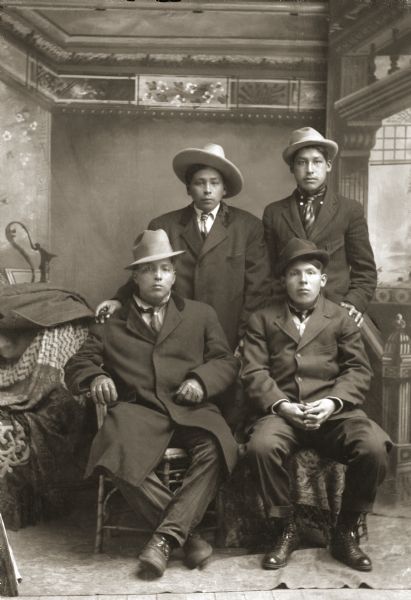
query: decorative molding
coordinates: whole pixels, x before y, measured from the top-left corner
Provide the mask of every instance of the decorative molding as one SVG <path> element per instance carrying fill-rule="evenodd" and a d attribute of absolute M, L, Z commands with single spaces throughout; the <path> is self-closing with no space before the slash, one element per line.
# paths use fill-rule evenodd
<path fill-rule="evenodd" d="M 411 93 L 411 65 L 369 85 L 347 96 L 336 101 L 334 105 L 336 111 L 339 117 L 347 121 L 356 119 L 361 120 L 368 118 L 383 119 L 391 115 L 396 112 L 409 108 Z"/>
<path fill-rule="evenodd" d="M 164 51 L 156 50 L 143 52 L 138 50 L 103 52 L 97 50 L 83 51 L 69 50 L 49 37 L 42 31 L 36 29 L 34 24 L 19 18 L 19 14 L 0 7 L 0 29 L 22 45 L 26 51 L 36 54 L 51 67 L 56 69 L 64 65 L 73 68 L 89 68 L 98 66 L 129 68 L 133 71 L 137 68 L 204 68 L 208 66 L 215 68 L 234 67 L 239 69 L 254 67 L 277 72 L 308 72 L 325 74 L 327 65 L 326 42 L 318 41 L 309 42 L 315 53 L 314 57 L 309 55 L 304 41 L 299 45 L 295 42 L 289 46 L 289 52 L 282 57 L 283 41 L 256 41 L 258 55 L 254 55 L 251 51 L 247 40 L 248 50 L 236 46 L 236 41 L 232 47 L 226 46 L 223 55 L 210 54 L 194 49 L 192 40 L 187 49 L 170 52 L 172 46 L 168 44 Z M 136 39 L 133 47 L 141 46 L 141 40 Z"/>
<path fill-rule="evenodd" d="M 167 76 L 158 74 L 136 75 L 125 77 L 108 75 L 94 76 L 80 76 L 64 74 L 59 74 L 30 57 L 27 86 L 50 99 L 56 104 L 65 104 L 74 103 L 100 105 L 107 104 L 113 105 L 126 104 L 131 107 L 159 107 L 167 109 L 176 108 L 206 110 L 230 110 L 234 108 L 240 108 L 276 110 L 299 112 L 304 111 L 320 111 L 325 109 L 325 82 L 290 79 L 243 79 L 232 77 Z"/>
<path fill-rule="evenodd" d="M 201 120 L 242 122 L 246 121 L 263 124 L 272 123 L 291 123 L 299 126 L 310 125 L 316 128 L 321 128 L 325 118 L 325 111 L 290 111 L 255 109 L 245 108 L 240 109 L 232 108 L 228 110 L 196 110 L 174 108 L 170 109 L 165 108 L 119 107 L 103 105 L 98 107 L 87 104 L 81 105 L 75 104 L 62 104 L 55 106 L 53 112 L 61 114 L 108 115 L 119 117 L 151 118 L 155 119 L 162 118 L 166 119 L 177 118 L 184 121 Z"/>
<path fill-rule="evenodd" d="M 410 7 L 410 0 L 389 0 L 374 2 L 371 3 L 367 0 L 357 0 L 354 4 L 351 11 L 346 10 L 341 16 L 336 19 L 331 15 L 329 43 L 332 51 L 338 54 L 347 54 L 355 52 L 362 48 L 369 48 L 370 45 L 382 31 L 389 31 L 395 22 L 399 20 Z"/>

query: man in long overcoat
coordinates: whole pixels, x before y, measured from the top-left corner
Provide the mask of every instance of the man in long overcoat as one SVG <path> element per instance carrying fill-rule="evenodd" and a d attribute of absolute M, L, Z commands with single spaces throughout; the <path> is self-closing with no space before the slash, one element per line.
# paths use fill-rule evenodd
<path fill-rule="evenodd" d="M 327 177 L 332 168 L 332 162 L 338 151 L 338 145 L 332 140 L 325 138 L 317 131 L 309 126 L 293 131 L 288 145 L 283 152 L 283 158 L 296 179 L 297 187 L 288 197 L 271 203 L 264 209 L 263 222 L 274 278 L 279 255 L 288 241 L 294 237 L 310 240 L 329 254 L 328 281 L 324 292 L 327 298 L 344 306 L 359 325 L 362 323 L 362 316 L 374 294 L 377 282 L 377 273 L 362 205 L 354 200 L 340 196 L 327 187 Z M 282 297 L 282 288 L 277 278 L 276 290 L 278 299 Z"/>
<path fill-rule="evenodd" d="M 236 378 L 238 366 L 213 309 L 204 303 L 184 299 L 170 292 L 176 277 L 172 260 L 183 251 L 174 251 L 164 230 L 144 232 L 138 239 L 133 251 L 135 261 L 130 265 L 136 289 L 131 300 L 106 323 L 97 325 L 79 352 L 68 363 L 66 369 L 67 384 L 75 394 L 89 387 L 94 401 L 108 403 L 108 414 L 93 443 L 86 474 L 91 474 L 96 469 L 107 471 L 136 512 L 145 515 L 154 530 L 154 535 L 140 555 L 141 563 L 159 576 L 164 572 L 173 546 L 183 546 L 188 564 L 192 567 L 198 566 L 211 554 L 211 547 L 203 540 L 190 536 L 214 496 L 222 479 L 230 473 L 237 459 L 237 445 L 217 405 L 218 397 Z M 161 482 L 153 471 L 171 442 L 188 450 L 191 462 L 179 492 L 174 496 Z"/>
<path fill-rule="evenodd" d="M 360 514 L 371 511 L 378 484 L 384 479 L 391 442 L 383 430 L 367 416 L 361 407 L 370 382 L 371 372 L 358 327 L 345 309 L 327 299 L 320 293 L 326 285 L 327 276 L 324 271 L 329 255 L 310 241 L 293 238 L 288 242 L 279 258 L 277 274 L 285 287 L 286 300 L 257 311 L 250 319 L 245 339 L 242 377 L 254 414 L 250 427 L 247 454 L 261 494 L 269 521 L 280 533 L 262 562 L 265 569 L 277 569 L 286 565 L 291 554 L 298 546 L 298 533 L 294 518 L 285 460 L 301 446 L 314 447 L 324 456 L 347 465 L 346 478 L 341 510 L 330 540 L 331 555 L 353 568 L 364 571 L 371 570 L 371 560 L 358 545 L 354 533 Z"/>
<path fill-rule="evenodd" d="M 165 229 L 174 249 L 186 251 L 176 265 L 177 277 L 174 290 L 181 296 L 205 302 L 214 308 L 233 351 L 243 337 L 248 318 L 253 311 L 262 306 L 271 295 L 270 267 L 261 220 L 245 210 L 227 204 L 224 200 L 235 196 L 242 190 L 243 180 L 240 170 L 225 157 L 224 149 L 217 144 L 209 143 L 203 148 L 187 148 L 178 153 L 173 160 L 173 167 L 177 176 L 185 185 L 192 202 L 183 208 L 162 215 L 149 222 L 148 229 Z M 132 294 L 132 283 L 130 282 L 117 291 L 115 298 L 122 303 Z M 120 305 L 106 300 L 97 307 L 96 313 L 106 306 L 112 311 Z"/>

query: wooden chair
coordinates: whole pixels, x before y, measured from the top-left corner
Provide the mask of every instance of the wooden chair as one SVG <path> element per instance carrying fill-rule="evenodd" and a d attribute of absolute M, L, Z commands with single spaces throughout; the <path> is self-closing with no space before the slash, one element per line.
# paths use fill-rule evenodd
<path fill-rule="evenodd" d="M 98 480 L 97 517 L 95 543 L 95 553 L 102 553 L 105 534 L 109 536 L 113 531 L 128 531 L 146 533 L 152 532 L 147 527 L 135 525 L 131 526 L 112 523 L 110 519 L 111 513 L 111 504 L 115 496 L 121 495 L 119 491 L 110 480 L 108 475 L 100 474 Z M 183 448 L 168 447 L 155 471 L 160 480 L 174 493 L 178 490 L 182 483 L 186 471 L 189 465 L 189 456 Z M 223 509 L 221 497 L 218 493 L 216 498 L 207 510 L 204 521 L 200 526 L 200 531 L 214 531 L 215 545 L 221 545 L 221 537 L 223 530 Z M 108 409 L 105 405 L 96 405 L 97 417 L 97 425 L 100 430 Z"/>

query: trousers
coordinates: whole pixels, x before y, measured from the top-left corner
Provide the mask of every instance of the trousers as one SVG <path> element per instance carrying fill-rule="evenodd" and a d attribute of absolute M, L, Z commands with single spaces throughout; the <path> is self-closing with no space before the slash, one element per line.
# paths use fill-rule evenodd
<path fill-rule="evenodd" d="M 185 449 L 190 457 L 190 464 L 185 474 L 181 487 L 174 494 L 161 481 L 153 470 L 138 488 L 122 479 L 110 475 L 113 482 L 119 490 L 129 505 L 136 514 L 143 517 L 151 529 L 159 534 L 171 536 L 175 539 L 178 545 L 182 546 L 190 533 L 201 521 L 208 506 L 215 496 L 223 477 L 222 460 L 220 448 L 213 435 L 199 428 L 184 427 L 178 426 L 174 433 L 170 445 Z"/>
<path fill-rule="evenodd" d="M 249 462 L 257 486 L 261 495 L 267 517 L 285 518 L 294 512 L 290 499 L 290 482 L 285 462 L 290 455 L 302 447 L 310 447 L 316 449 L 321 456 L 329 458 L 347 466 L 341 511 L 369 512 L 373 506 L 378 486 L 384 479 L 388 464 L 388 452 L 392 444 L 387 434 L 373 421 L 367 417 L 344 418 L 325 421 L 318 430 L 308 432 L 294 427 L 279 415 L 267 415 L 256 422 L 252 427 L 247 445 L 246 458 Z"/>

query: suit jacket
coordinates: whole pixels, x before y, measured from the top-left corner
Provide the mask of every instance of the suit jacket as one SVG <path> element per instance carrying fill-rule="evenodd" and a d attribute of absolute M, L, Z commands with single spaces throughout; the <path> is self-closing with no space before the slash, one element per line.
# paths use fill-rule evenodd
<path fill-rule="evenodd" d="M 169 442 L 176 425 L 199 427 L 213 434 L 220 444 L 227 469 L 231 471 L 237 459 L 237 446 L 214 400 L 236 379 L 239 364 L 232 354 L 213 309 L 205 304 L 173 296 L 169 301 L 162 329 L 157 337 L 141 318 L 133 302 L 122 308 L 105 325 L 96 325 L 81 349 L 66 365 L 66 379 L 69 389 L 76 394 L 87 388 L 96 376 L 106 374 L 116 382 L 120 401 L 110 408 L 103 425 L 94 440 L 86 473 L 90 475 L 95 467 L 104 467 L 117 476 L 138 486 L 160 460 Z M 174 394 L 184 379 L 191 376 L 200 379 L 206 391 L 206 399 L 201 403 L 192 407 L 174 403 Z"/>
<path fill-rule="evenodd" d="M 329 418 L 336 419 L 361 416 L 366 415 L 360 407 L 370 382 L 371 370 L 363 345 L 360 331 L 345 309 L 320 296 L 316 306 L 301 337 L 294 323 L 287 303 L 276 304 L 262 309 L 250 318 L 244 345 L 244 360 L 242 372 L 242 379 L 250 401 L 254 419 L 269 413 L 273 403 L 281 399 L 287 399 L 292 402 L 307 403 L 326 397 L 339 397 L 343 402 L 343 410 Z"/>
<path fill-rule="evenodd" d="M 214 308 L 227 337 L 231 348 L 235 348 L 239 339 L 243 336 L 249 316 L 258 308 L 264 305 L 271 296 L 271 282 L 269 262 L 261 221 L 256 217 L 245 211 L 222 203 L 210 233 L 204 242 L 201 237 L 192 205 L 163 215 L 151 221 L 148 227 L 154 230 L 161 228 L 167 231 L 173 250 L 185 250 L 185 254 L 178 257 L 176 263 L 177 276 L 175 286 L 175 290 L 180 296 L 205 302 Z M 123 302 L 129 297 L 134 285 L 130 282 L 117 291 L 116 297 Z"/>
<path fill-rule="evenodd" d="M 338 303 L 344 300 L 354 305 L 359 311 L 364 312 L 373 296 L 377 282 L 377 276 L 373 253 L 369 240 L 368 230 L 361 205 L 356 201 L 340 197 L 327 192 L 324 202 L 310 234 L 306 235 L 299 213 L 294 195 L 268 205 L 265 209 L 263 219 L 266 240 L 274 274 L 279 254 L 290 239 L 296 237 L 313 241 L 319 248 L 324 249 L 331 255 L 328 270 L 328 280 L 325 293 L 328 298 Z M 277 281 L 276 294 L 277 299 L 284 298 Z"/>

